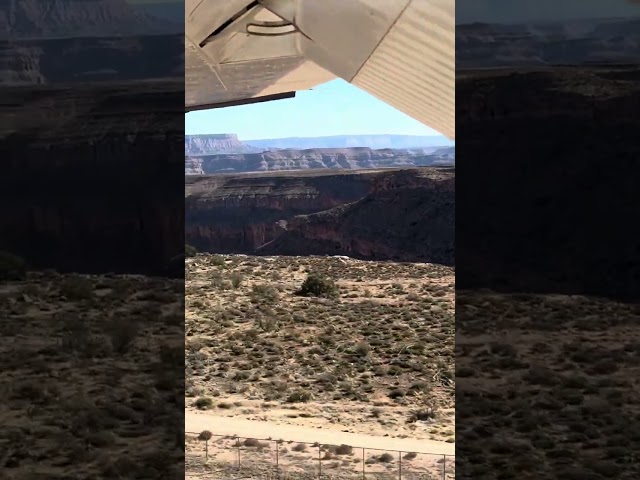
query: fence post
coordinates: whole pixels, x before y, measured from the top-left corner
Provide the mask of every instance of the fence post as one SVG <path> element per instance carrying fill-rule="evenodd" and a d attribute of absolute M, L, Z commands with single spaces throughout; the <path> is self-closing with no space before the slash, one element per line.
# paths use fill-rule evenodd
<path fill-rule="evenodd" d="M 447 454 L 443 455 L 443 480 L 446 480 L 446 470 Z"/>
<path fill-rule="evenodd" d="M 321 446 L 319 443 L 318 448 L 318 452 L 319 470 L 319 474 L 318 478 L 321 479 L 322 477 L 322 472 L 321 453 Z"/>
<path fill-rule="evenodd" d="M 240 446 L 239 437 L 236 437 L 237 456 L 238 466 L 238 470 L 240 470 L 241 466 Z"/>
<path fill-rule="evenodd" d="M 280 478 L 279 469 L 279 445 L 277 441 L 275 442 L 276 454 L 276 476 L 277 480 L 281 479 Z"/>
<path fill-rule="evenodd" d="M 399 480 L 402 480 L 402 452 L 398 452 L 399 460 Z"/>
<path fill-rule="evenodd" d="M 362 476 L 363 480 L 366 480 L 365 467 L 365 448 L 362 448 Z"/>

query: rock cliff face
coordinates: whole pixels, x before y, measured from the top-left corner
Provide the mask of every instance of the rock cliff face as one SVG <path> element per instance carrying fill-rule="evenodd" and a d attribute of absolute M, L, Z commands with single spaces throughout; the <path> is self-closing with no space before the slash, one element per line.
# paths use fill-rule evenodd
<path fill-rule="evenodd" d="M 403 170 L 378 170 L 338 173 L 304 173 L 249 175 L 224 175 L 213 177 L 192 177 L 187 179 L 185 206 L 187 242 L 201 250 L 222 253 L 246 253 L 292 255 L 344 255 L 367 259 L 453 263 L 454 176 L 453 169 L 422 168 Z"/>
<path fill-rule="evenodd" d="M 419 151 L 413 151 L 402 149 L 385 149 L 375 150 L 365 147 L 354 147 L 341 149 L 328 149 L 318 148 L 302 150 L 277 150 L 258 153 L 204 155 L 187 157 L 185 161 L 185 175 L 196 175 L 235 172 L 283 171 L 298 170 L 331 169 L 354 169 L 383 168 L 453 164 L 455 156 L 450 148 L 438 150 L 429 154 Z"/>

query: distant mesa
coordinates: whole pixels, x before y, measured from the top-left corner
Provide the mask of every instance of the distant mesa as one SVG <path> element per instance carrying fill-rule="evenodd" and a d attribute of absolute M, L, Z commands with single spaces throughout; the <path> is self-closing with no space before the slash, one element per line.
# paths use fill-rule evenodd
<path fill-rule="evenodd" d="M 236 134 L 208 134 L 204 135 L 185 135 L 185 156 L 209 155 L 223 153 L 247 153 L 260 151 L 260 149 L 252 147 L 240 141 Z"/>
<path fill-rule="evenodd" d="M 453 165 L 455 161 L 455 148 L 446 137 L 420 137 L 387 135 L 367 136 L 344 136 L 309 138 L 291 138 L 241 142 L 235 134 L 211 134 L 207 135 L 185 135 L 185 175 L 199 175 L 229 173 L 327 169 L 356 169 L 389 168 L 443 165 Z"/>

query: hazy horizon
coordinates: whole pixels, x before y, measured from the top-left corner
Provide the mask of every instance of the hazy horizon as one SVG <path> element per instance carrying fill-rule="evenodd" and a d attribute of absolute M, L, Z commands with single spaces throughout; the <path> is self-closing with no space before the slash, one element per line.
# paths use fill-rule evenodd
<path fill-rule="evenodd" d="M 371 137 L 395 136 L 395 137 L 436 138 L 442 137 L 447 138 L 443 135 L 438 133 L 437 132 L 431 135 L 408 135 L 400 134 L 378 133 L 374 134 L 350 133 L 346 133 L 331 135 L 312 135 L 277 137 L 251 138 L 244 139 L 234 132 L 210 132 L 206 133 L 186 134 L 186 136 L 207 135 L 236 135 L 241 142 L 272 140 L 283 140 L 294 139 L 327 138 L 350 137 L 364 136 Z M 447 141 L 454 143 L 451 139 Z"/>

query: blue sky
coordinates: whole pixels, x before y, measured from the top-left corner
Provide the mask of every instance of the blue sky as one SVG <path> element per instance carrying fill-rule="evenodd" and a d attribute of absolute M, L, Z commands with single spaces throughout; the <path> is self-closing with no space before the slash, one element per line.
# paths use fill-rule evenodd
<path fill-rule="evenodd" d="M 295 137 L 315 137 L 336 135 L 379 134 L 423 135 L 440 135 L 437 131 L 429 128 L 363 91 L 342 80 L 334 80 L 310 90 L 298 92 L 295 98 L 255 104 L 192 112 L 185 115 L 185 134 L 228 133 L 236 133 L 241 140 Z"/>

